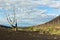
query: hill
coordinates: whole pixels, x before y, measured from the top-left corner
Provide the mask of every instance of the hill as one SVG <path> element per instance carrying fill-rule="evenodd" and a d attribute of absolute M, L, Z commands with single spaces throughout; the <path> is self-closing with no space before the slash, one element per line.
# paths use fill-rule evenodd
<path fill-rule="evenodd" d="M 55 18 L 50 21 L 40 25 L 30 27 L 27 29 L 34 31 L 40 31 L 40 33 L 44 33 L 42 32 L 53 34 L 59 34 L 60 36 L 60 16 L 59 16 Z"/>
<path fill-rule="evenodd" d="M 8 26 L 3 25 L 0 25 L 0 27 L 7 28 L 13 28 Z"/>
<path fill-rule="evenodd" d="M 40 25 L 34 26 L 38 28 L 39 27 L 52 27 L 50 26 L 55 27 L 60 27 L 60 16 L 59 16 L 55 18 L 50 21 Z"/>
<path fill-rule="evenodd" d="M 50 26 L 59 27 L 60 25 L 59 26 L 60 22 L 60 16 L 57 17 L 48 22 L 42 25 Z"/>

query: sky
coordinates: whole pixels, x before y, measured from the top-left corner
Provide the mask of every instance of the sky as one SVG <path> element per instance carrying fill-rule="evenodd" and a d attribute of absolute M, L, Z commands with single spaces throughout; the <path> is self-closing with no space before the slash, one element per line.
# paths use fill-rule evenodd
<path fill-rule="evenodd" d="M 6 18 L 6 14 L 10 15 L 7 17 L 10 17 L 12 20 L 13 18 L 14 14 L 13 16 L 14 12 L 15 9 L 16 16 L 17 22 L 19 27 L 25 27 L 38 25 L 43 24 L 55 18 L 60 15 L 60 0 L 0 0 L 0 24 L 5 25 L 11 26 L 10 25 L 7 20 Z M 13 9 L 14 9 L 14 10 L 13 10 Z"/>

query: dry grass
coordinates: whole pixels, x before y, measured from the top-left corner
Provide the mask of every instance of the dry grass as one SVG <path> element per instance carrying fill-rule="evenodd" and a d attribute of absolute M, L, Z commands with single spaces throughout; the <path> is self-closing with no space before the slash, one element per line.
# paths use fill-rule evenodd
<path fill-rule="evenodd" d="M 0 29 L 0 40 L 60 40 L 60 36 L 58 35 L 51 35 L 43 34 L 39 34 L 39 32 L 27 31 L 13 31 L 9 29 L 1 28 Z"/>

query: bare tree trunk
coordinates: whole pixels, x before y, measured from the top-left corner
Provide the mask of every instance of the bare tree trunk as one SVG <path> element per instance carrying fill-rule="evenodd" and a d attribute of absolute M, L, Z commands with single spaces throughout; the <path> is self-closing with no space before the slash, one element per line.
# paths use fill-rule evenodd
<path fill-rule="evenodd" d="M 17 28 L 17 22 L 16 15 L 16 11 L 15 13 L 16 9 L 14 5 L 13 9 L 13 13 L 14 11 L 12 19 L 9 14 L 10 13 L 6 13 L 6 17 L 8 22 L 12 27 L 14 30 L 15 31 L 19 30 Z"/>

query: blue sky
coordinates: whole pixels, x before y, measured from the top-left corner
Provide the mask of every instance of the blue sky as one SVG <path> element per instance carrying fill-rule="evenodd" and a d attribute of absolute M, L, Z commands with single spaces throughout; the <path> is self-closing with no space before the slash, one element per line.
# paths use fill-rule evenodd
<path fill-rule="evenodd" d="M 42 24 L 51 20 L 56 17 L 60 15 L 60 0 L 0 0 L 0 24 L 7 25 L 9 26 L 9 24 L 6 19 L 6 13 L 10 14 L 9 15 L 9 17 L 13 18 L 13 12 L 14 14 L 13 9 L 14 6 L 15 8 L 16 13 L 15 11 L 16 14 L 16 18 L 18 23 L 18 27 L 19 26 L 25 27 L 23 26 L 27 27 L 25 26 L 33 26 L 37 25 Z"/>

